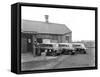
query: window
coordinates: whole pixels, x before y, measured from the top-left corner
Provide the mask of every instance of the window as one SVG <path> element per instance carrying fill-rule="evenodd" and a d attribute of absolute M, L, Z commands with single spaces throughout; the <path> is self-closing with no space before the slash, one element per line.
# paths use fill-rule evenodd
<path fill-rule="evenodd" d="M 69 41 L 69 36 L 66 36 L 66 40 Z"/>
<path fill-rule="evenodd" d="M 31 43 L 31 39 L 29 37 L 28 42 L 29 43 Z"/>

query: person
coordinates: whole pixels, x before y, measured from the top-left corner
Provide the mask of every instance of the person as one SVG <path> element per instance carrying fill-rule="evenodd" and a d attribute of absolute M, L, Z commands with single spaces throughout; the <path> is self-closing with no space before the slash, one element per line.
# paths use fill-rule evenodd
<path fill-rule="evenodd" d="M 35 48 L 35 52 L 36 56 L 40 56 L 40 47 L 38 42 L 36 41 L 34 42 Z"/>

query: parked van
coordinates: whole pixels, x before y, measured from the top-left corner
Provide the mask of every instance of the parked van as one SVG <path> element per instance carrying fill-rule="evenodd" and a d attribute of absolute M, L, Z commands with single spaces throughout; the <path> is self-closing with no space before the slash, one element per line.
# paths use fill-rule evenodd
<path fill-rule="evenodd" d="M 54 43 L 42 44 L 44 43 L 40 44 L 40 49 L 41 53 L 44 52 L 46 52 L 46 55 L 49 56 L 54 56 L 58 55 L 58 44 L 56 43 Z"/>
<path fill-rule="evenodd" d="M 59 50 L 63 53 L 61 54 L 70 55 L 74 52 L 74 48 L 73 48 L 71 43 L 59 43 Z"/>
<path fill-rule="evenodd" d="M 72 43 L 72 45 L 74 49 L 76 54 L 86 54 L 86 49 L 87 49 L 83 43 Z"/>
<path fill-rule="evenodd" d="M 47 56 L 53 56 L 64 55 L 68 55 L 81 54 L 86 54 L 86 48 L 84 44 L 82 43 L 50 43 L 46 44 L 42 43 L 40 45 L 40 50 L 41 54 L 43 52 L 45 52 Z"/>

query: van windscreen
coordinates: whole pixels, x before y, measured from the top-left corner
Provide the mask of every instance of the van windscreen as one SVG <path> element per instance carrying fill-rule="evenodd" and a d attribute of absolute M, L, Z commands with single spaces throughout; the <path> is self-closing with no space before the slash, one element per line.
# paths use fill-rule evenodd
<path fill-rule="evenodd" d="M 50 44 L 40 44 L 41 47 L 52 47 L 52 45 Z"/>
<path fill-rule="evenodd" d="M 82 45 L 79 45 L 73 44 L 73 47 L 80 47 Z"/>
<path fill-rule="evenodd" d="M 69 47 L 69 45 L 59 44 L 59 47 Z"/>

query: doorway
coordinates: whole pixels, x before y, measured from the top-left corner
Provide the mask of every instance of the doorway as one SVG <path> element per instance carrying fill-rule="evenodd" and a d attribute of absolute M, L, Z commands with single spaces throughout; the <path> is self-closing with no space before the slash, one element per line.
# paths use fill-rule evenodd
<path fill-rule="evenodd" d="M 33 50 L 33 44 L 32 35 L 28 35 L 27 40 L 27 50 L 28 52 L 32 52 Z"/>

